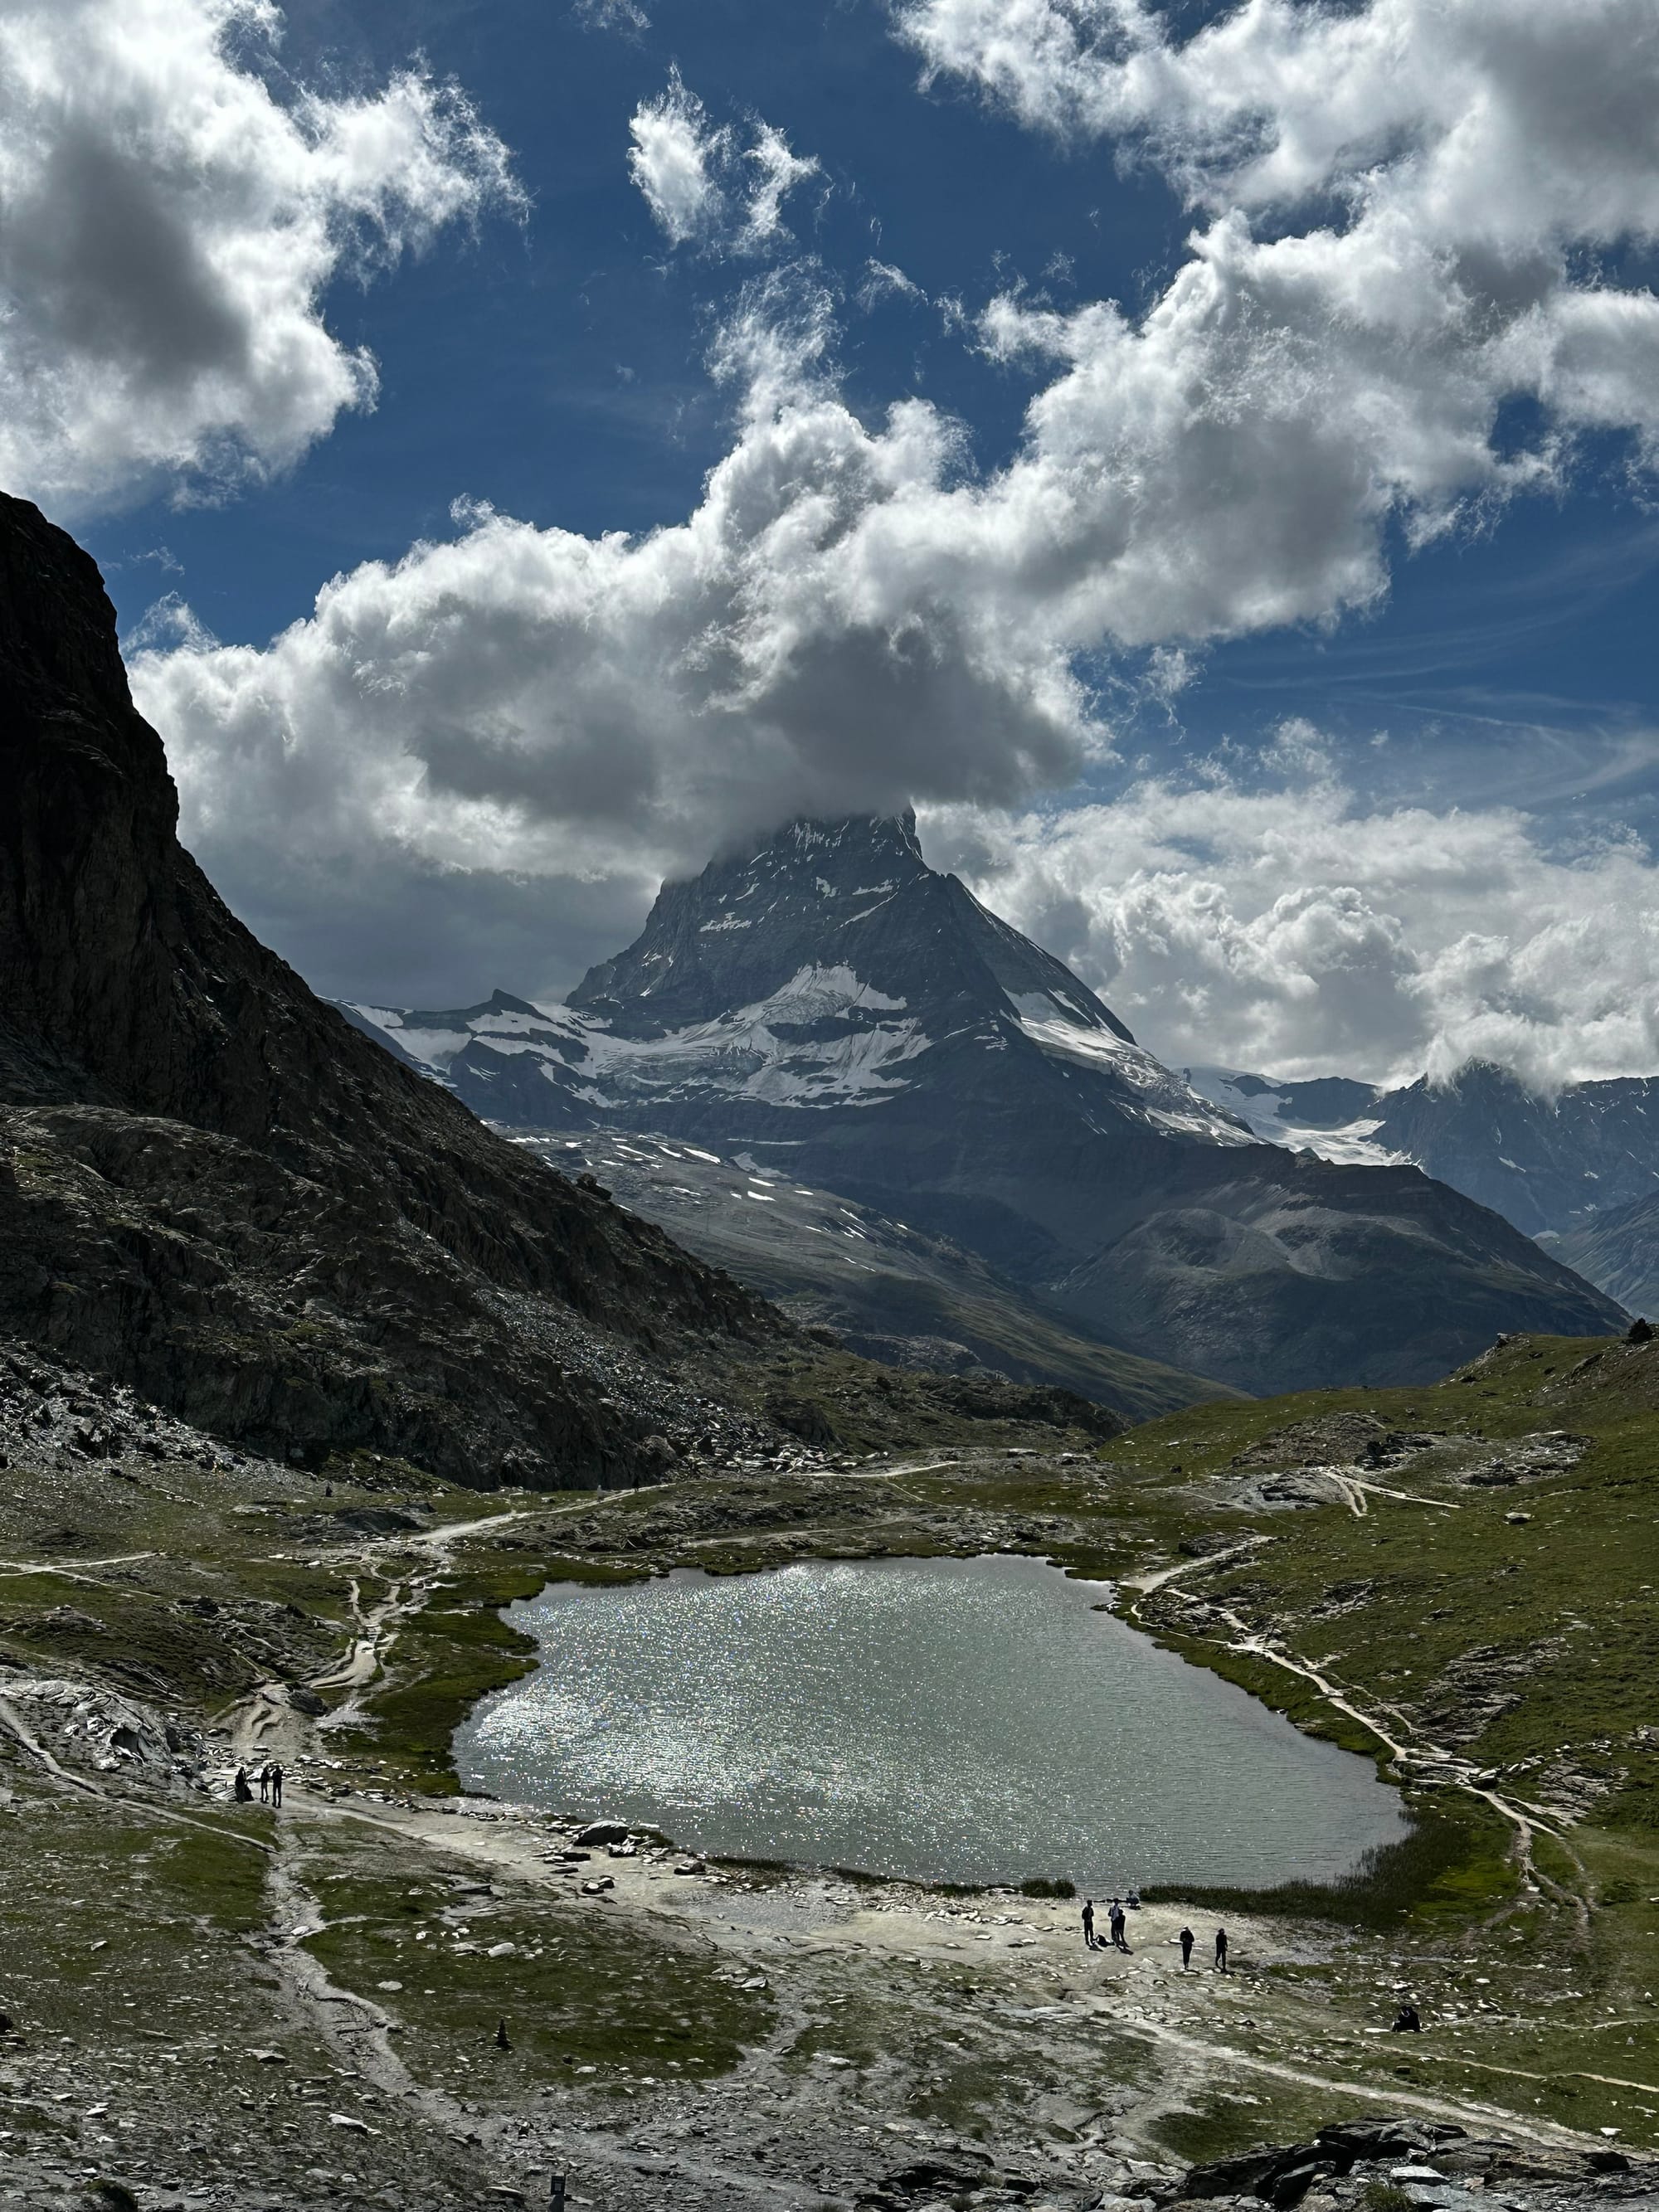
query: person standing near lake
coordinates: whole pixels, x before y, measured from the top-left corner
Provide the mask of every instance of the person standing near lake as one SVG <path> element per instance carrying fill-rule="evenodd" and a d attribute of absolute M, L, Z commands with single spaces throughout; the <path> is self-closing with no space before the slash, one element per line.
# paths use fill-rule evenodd
<path fill-rule="evenodd" d="M 270 1771 L 271 1802 L 274 1808 L 280 1808 L 282 1805 L 284 1770 L 278 1761 L 271 1765 Z"/>
<path fill-rule="evenodd" d="M 1224 1973 L 1228 1972 L 1229 1938 L 1224 1928 L 1218 1928 L 1215 1936 L 1215 1967 L 1217 1972 Z"/>
<path fill-rule="evenodd" d="M 1125 1935 L 1126 1916 L 1121 1902 L 1115 1898 L 1111 1905 L 1109 1918 L 1110 1933 L 1112 1947 L 1126 1954 L 1129 1949 Z"/>
<path fill-rule="evenodd" d="M 1183 1925 L 1178 1935 L 1182 1954 L 1182 1970 L 1184 1973 L 1190 1969 L 1190 1961 L 1195 1938 L 1190 1928 Z"/>
<path fill-rule="evenodd" d="M 1092 1900 L 1085 1899 L 1082 1909 L 1081 1922 L 1086 1948 L 1092 1949 L 1097 1947 L 1094 1928 L 1094 1910 Z"/>

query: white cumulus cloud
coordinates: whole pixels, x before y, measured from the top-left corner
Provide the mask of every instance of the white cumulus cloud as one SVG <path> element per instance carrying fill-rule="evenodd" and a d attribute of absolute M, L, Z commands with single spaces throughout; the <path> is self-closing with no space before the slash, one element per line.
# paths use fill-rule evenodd
<path fill-rule="evenodd" d="M 1036 823 L 1018 813 L 1035 790 L 1066 785 L 1104 740 L 1078 656 L 1139 647 L 1174 698 L 1202 641 L 1338 615 L 1385 590 L 1389 532 L 1422 539 L 1567 477 L 1581 433 L 1622 429 L 1642 459 L 1659 420 L 1659 301 L 1622 268 L 1659 221 L 1659 40 L 1649 0 L 1374 0 L 1339 9 L 1254 0 L 1182 43 L 1133 0 L 920 0 L 906 22 L 932 66 L 969 76 L 1034 124 L 1160 161 L 1196 212 L 1184 260 L 1147 307 L 992 301 L 977 341 L 1034 381 L 1020 441 L 1000 466 L 976 473 L 958 425 L 915 398 L 869 420 L 850 406 L 830 368 L 830 307 L 775 279 L 746 291 L 718 352 L 739 399 L 732 444 L 690 515 L 642 537 L 587 537 L 475 514 L 452 539 L 337 578 L 306 618 L 261 650 L 185 637 L 140 659 L 139 696 L 173 748 L 191 841 L 246 912 L 289 916 L 349 866 L 354 910 L 382 912 L 390 945 L 443 895 L 445 913 L 543 889 L 550 915 L 617 913 L 659 867 L 694 866 L 726 836 L 787 815 L 921 801 L 977 823 L 988 895 L 1100 981 L 1166 1054 L 1386 1073 L 1486 1048 L 1539 1074 L 1654 1064 L 1644 918 L 1621 937 L 1604 915 L 1654 910 L 1646 854 L 1617 842 L 1569 863 L 1547 854 L 1521 814 L 1367 811 L 1338 786 L 1312 733 L 1285 734 L 1278 794 L 1149 785 L 1118 807 Z M 669 238 L 720 252 L 769 235 L 797 158 L 760 131 L 746 145 L 676 80 L 634 118 L 634 175 Z"/>
<path fill-rule="evenodd" d="M 0 482 L 69 514 L 154 488 L 262 475 L 291 464 L 347 410 L 373 404 L 374 362 L 332 337 L 322 313 L 325 289 L 342 272 L 365 274 L 427 244 L 441 227 L 516 201 L 506 150 L 459 91 L 410 68 L 372 94 L 327 98 L 263 73 L 282 27 L 270 0 L 4 0 L 0 6 Z"/>
<path fill-rule="evenodd" d="M 697 244 L 712 252 L 759 254 L 789 241 L 781 204 L 790 192 L 821 170 L 816 159 L 794 154 L 782 132 L 758 118 L 753 122 L 750 144 L 744 148 L 734 125 L 714 126 L 702 101 L 684 85 L 675 69 L 663 94 L 641 103 L 630 121 L 629 173 L 672 246 Z"/>
<path fill-rule="evenodd" d="M 685 88 L 676 70 L 665 93 L 641 104 L 631 118 L 629 167 L 653 216 L 672 245 L 681 245 L 710 230 L 725 215 L 725 195 L 714 173 L 729 158 L 730 132 L 712 128 L 702 101 Z"/>
<path fill-rule="evenodd" d="M 1450 810 L 1361 801 L 1300 730 L 1291 732 L 1276 782 L 1244 789 L 1221 773 L 1187 782 L 1149 777 L 1114 802 L 1048 816 L 956 808 L 924 815 L 923 838 L 935 865 L 957 866 L 983 899 L 1073 964 L 1161 1057 L 1176 1065 L 1219 1064 L 1286 1077 L 1342 1072 L 1381 1081 L 1449 1073 L 1472 1057 L 1495 1060 L 1547 1091 L 1569 1080 L 1652 1070 L 1659 1057 L 1659 867 L 1638 840 L 1612 836 L 1564 856 L 1547 848 L 1534 822 L 1512 807 Z"/>
<path fill-rule="evenodd" d="M 136 696 L 165 737 L 184 799 L 185 838 L 241 912 L 266 918 L 297 913 L 339 867 L 349 867 L 357 908 L 374 882 L 389 912 L 421 909 L 434 872 L 477 882 L 622 878 L 700 862 L 724 839 L 793 812 L 902 805 L 913 793 L 1005 801 L 1072 772 L 1085 739 L 1079 688 L 1016 592 L 951 592 L 939 568 L 933 507 L 955 498 L 951 426 L 913 402 L 868 428 L 812 365 L 824 331 L 813 300 L 787 321 L 768 289 L 727 330 L 724 362 L 744 383 L 739 435 L 687 521 L 644 536 L 592 538 L 468 509 L 452 542 L 417 545 L 398 563 L 368 562 L 325 586 L 312 614 L 262 648 L 215 644 L 179 609 L 132 660 Z"/>
<path fill-rule="evenodd" d="M 1659 30 L 1649 0 L 1385 0 L 1337 9 L 1293 0 L 1249 0 L 1181 42 L 1140 0 L 915 0 L 901 20 L 933 71 L 967 77 L 1028 122 L 1076 143 L 1103 137 L 1162 166 L 1198 216 L 1184 264 L 1152 308 L 1135 320 L 1103 302 L 1060 315 L 995 302 L 984 322 L 993 351 L 1054 362 L 1061 371 L 1031 408 L 1033 453 L 1070 463 L 1079 496 L 1068 532 L 1125 586 L 1097 603 L 1102 629 L 1139 639 L 1328 615 L 1382 591 L 1384 526 L 1395 517 L 1418 541 L 1525 490 L 1559 483 L 1580 433 L 1625 430 L 1647 461 L 1659 426 L 1659 301 L 1644 283 L 1613 274 L 1620 252 L 1650 248 L 1659 228 Z M 1524 437 L 1504 412 L 1515 401 L 1536 410 Z"/>

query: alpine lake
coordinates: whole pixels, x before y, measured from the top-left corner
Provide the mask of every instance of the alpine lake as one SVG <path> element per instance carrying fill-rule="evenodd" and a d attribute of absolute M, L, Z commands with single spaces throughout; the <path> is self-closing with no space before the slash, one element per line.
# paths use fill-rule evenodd
<path fill-rule="evenodd" d="M 540 1647 L 535 1670 L 477 1707 L 455 1738 L 456 1768 L 466 1788 L 553 1811 L 582 1808 L 669 1835 L 680 1848 L 730 1858 L 822 1865 L 927 1882 L 984 1885 L 1066 1878 L 1094 1896 L 1157 1883 L 1255 1887 L 1338 1879 L 1408 1832 L 1400 1800 L 1367 1759 L 1304 1735 L 1238 1687 L 1162 1648 L 1105 1608 L 1109 1589 L 1024 1555 L 807 1561 L 763 1572 L 714 1577 L 690 1569 L 609 1589 L 556 1583 L 509 1615 Z"/>

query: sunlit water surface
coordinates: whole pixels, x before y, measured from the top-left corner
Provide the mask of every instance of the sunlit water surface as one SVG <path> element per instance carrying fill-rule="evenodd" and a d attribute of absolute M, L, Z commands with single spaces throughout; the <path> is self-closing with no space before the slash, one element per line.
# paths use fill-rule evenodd
<path fill-rule="evenodd" d="M 690 1571 L 610 1590 L 559 1584 L 511 1614 L 542 1646 L 537 1671 L 483 1704 L 457 1735 L 457 1765 L 468 1786 L 550 1808 L 616 1815 L 710 1853 L 842 1865 L 920 1879 L 975 1883 L 1066 1875 L 1093 1893 L 1156 1881 L 1252 1886 L 1337 1876 L 1407 1831 L 1396 1799 L 1366 1760 L 1307 1738 L 1236 1687 L 1160 1649 L 1098 1607 L 1105 1591 L 1025 1557 L 803 1564 L 763 1574 L 712 1578 Z"/>

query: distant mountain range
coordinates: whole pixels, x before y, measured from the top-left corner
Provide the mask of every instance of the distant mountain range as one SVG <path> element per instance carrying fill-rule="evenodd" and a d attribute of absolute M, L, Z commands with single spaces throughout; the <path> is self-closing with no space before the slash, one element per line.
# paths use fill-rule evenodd
<path fill-rule="evenodd" d="M 1659 1079 L 1626 1078 L 1571 1085 L 1552 1097 L 1530 1091 L 1510 1073 L 1490 1064 L 1472 1062 L 1443 1084 L 1417 1083 L 1389 1091 L 1340 1077 L 1289 1083 L 1219 1068 L 1195 1067 L 1183 1072 L 1196 1091 L 1267 1139 L 1348 1162 L 1409 1162 L 1502 1215 L 1625 1305 L 1659 1309 Z"/>
<path fill-rule="evenodd" d="M 589 973 L 565 1006 L 543 1008 L 500 992 L 482 1006 L 445 1012 L 356 1005 L 350 1018 L 444 1082 L 483 1117 L 520 1131 L 650 1135 L 726 1170 L 719 1211 L 775 1204 L 778 1188 L 877 1214 L 909 1236 L 965 1254 L 1004 1304 L 1089 1343 L 1250 1391 L 1429 1378 L 1517 1328 L 1591 1334 L 1621 1326 L 1622 1312 L 1502 1218 L 1413 1167 L 1292 1150 L 1288 1122 L 1265 1142 L 1261 1112 L 1213 1097 L 1160 1063 L 1079 978 L 924 862 L 909 817 L 798 823 L 662 891 L 637 942 Z M 676 1235 L 737 1265 L 705 1189 L 703 1219 L 674 1218 Z M 769 1288 L 822 1300 L 824 1268 L 799 1261 L 790 1285 L 774 1236 Z M 654 1175 L 639 1177 L 629 1200 L 665 1218 Z M 885 1285 L 885 1336 L 917 1303 Z M 964 1341 L 950 1319 L 948 1295 L 920 1334 Z M 802 1221 L 799 1250 L 841 1233 L 825 1222 Z"/>
<path fill-rule="evenodd" d="M 1443 1084 L 1424 1079 L 1389 1091 L 1341 1077 L 1290 1082 L 1212 1066 L 1183 1071 L 1194 1090 L 1269 1141 L 1310 1148 L 1327 1158 L 1381 1164 L 1407 1160 L 1498 1212 L 1530 1235 L 1564 1235 L 1584 1227 L 1593 1216 L 1659 1194 L 1659 1079 L 1629 1078 L 1571 1085 L 1553 1097 L 1541 1096 L 1497 1066 L 1476 1061 Z"/>

